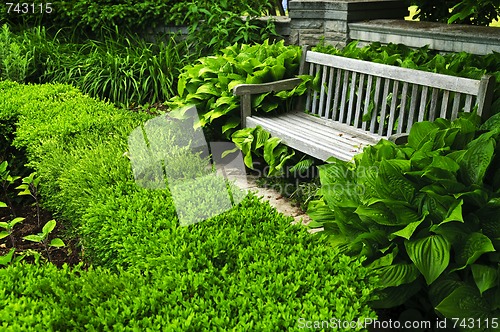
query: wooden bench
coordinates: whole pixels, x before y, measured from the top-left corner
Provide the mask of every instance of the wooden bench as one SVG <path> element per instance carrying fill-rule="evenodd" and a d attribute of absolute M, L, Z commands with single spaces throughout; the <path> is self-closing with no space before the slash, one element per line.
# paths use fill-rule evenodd
<path fill-rule="evenodd" d="M 495 81 L 494 77 L 485 75 L 479 80 L 451 76 L 370 62 L 309 51 L 304 47 L 300 69 L 300 74 L 308 73 L 320 81 L 320 89 L 310 89 L 305 97 L 297 102 L 294 110 L 277 116 L 251 115 L 251 99 L 253 95 L 272 91 L 276 92 L 291 89 L 301 82 L 300 77 L 262 84 L 240 84 L 234 88 L 233 93 L 240 96 L 242 128 L 260 126 L 275 136 L 281 138 L 284 144 L 324 161 L 331 156 L 347 161 L 362 150 L 364 146 L 375 144 L 382 138 L 390 139 L 398 144 L 404 143 L 413 123 L 428 120 L 434 120 L 439 117 L 454 120 L 460 112 L 470 112 L 475 110 L 482 118 L 487 118 L 492 100 Z"/>

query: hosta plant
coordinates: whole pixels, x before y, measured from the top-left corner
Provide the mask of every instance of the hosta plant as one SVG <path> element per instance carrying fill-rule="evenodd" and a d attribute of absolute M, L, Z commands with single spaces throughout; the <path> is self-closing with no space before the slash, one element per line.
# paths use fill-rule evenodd
<path fill-rule="evenodd" d="M 387 308 L 401 305 L 416 306 L 424 312 L 434 312 L 441 317 L 487 319 L 500 316 L 500 161 L 497 145 L 500 139 L 500 116 L 494 116 L 481 126 L 475 115 L 461 117 L 452 122 L 440 119 L 434 122 L 414 123 L 405 146 L 397 146 L 386 139 L 373 146 L 365 148 L 362 154 L 357 155 L 352 163 L 331 159 L 330 163 L 319 167 L 322 198 L 309 204 L 309 215 L 331 235 L 331 245 L 351 255 L 366 256 L 371 267 L 380 272 L 383 287 L 374 306 Z"/>
<path fill-rule="evenodd" d="M 208 124 L 220 127 L 223 134 L 227 137 L 238 127 L 240 122 L 239 107 L 239 97 L 233 95 L 233 89 L 236 85 L 244 83 L 252 84 L 269 82 L 281 79 L 290 78 L 297 74 L 301 53 L 300 47 L 294 46 L 285 46 L 283 42 L 271 43 L 266 41 L 262 44 L 253 45 L 241 44 L 235 44 L 222 50 L 220 54 L 199 59 L 197 63 L 183 67 L 178 82 L 178 95 L 166 103 L 172 109 L 184 110 L 186 105 L 196 105 L 200 118 L 199 125 L 203 127 Z M 290 96 L 285 92 L 280 94 L 269 93 L 256 96 L 252 101 L 252 108 L 258 112 L 270 112 L 286 107 L 284 99 Z M 293 93 L 299 94 L 304 93 L 306 89 L 296 89 Z"/>

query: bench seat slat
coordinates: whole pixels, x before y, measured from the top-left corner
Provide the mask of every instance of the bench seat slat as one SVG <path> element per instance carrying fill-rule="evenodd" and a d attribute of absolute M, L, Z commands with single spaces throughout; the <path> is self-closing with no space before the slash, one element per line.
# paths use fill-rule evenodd
<path fill-rule="evenodd" d="M 296 116 L 301 120 L 305 120 L 299 122 L 288 114 L 274 117 L 259 117 L 255 116 L 246 118 L 248 126 L 253 127 L 258 125 L 271 133 L 271 135 L 282 138 L 284 143 L 291 147 L 320 159 L 325 160 L 333 155 L 343 160 L 347 161 L 351 160 L 354 155 L 360 152 L 364 146 L 376 144 L 380 138 L 375 136 L 365 140 L 364 137 L 355 137 L 353 144 L 347 140 L 352 138 L 342 129 L 350 129 L 342 126 L 338 126 L 338 131 L 331 127 L 331 126 L 312 121 L 308 125 L 308 121 L 316 118 L 309 115 L 309 117 L 304 119 L 301 115 Z M 311 128 L 311 123 L 314 123 L 316 130 L 307 130 Z"/>

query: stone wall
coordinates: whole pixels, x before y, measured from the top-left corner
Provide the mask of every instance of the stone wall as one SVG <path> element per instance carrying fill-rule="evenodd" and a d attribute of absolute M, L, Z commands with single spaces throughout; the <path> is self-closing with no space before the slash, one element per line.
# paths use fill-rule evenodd
<path fill-rule="evenodd" d="M 342 0 L 338 1 L 326 0 L 291 0 L 289 4 L 290 28 L 290 34 L 288 38 L 290 43 L 301 45 L 315 45 L 324 37 L 326 43 L 341 47 L 345 45 L 349 39 L 349 23 L 354 22 L 373 19 L 403 19 L 408 13 L 408 7 L 403 0 Z"/>
<path fill-rule="evenodd" d="M 365 22 L 349 23 L 349 38 L 362 41 L 360 45 L 376 41 L 386 44 L 389 43 L 401 43 L 413 47 L 421 47 L 427 45 L 432 49 L 447 52 L 458 52 L 463 51 L 474 54 L 487 54 L 493 51 L 500 52 L 500 28 L 459 25 L 450 25 L 438 23 L 395 20 L 375 20 Z"/>

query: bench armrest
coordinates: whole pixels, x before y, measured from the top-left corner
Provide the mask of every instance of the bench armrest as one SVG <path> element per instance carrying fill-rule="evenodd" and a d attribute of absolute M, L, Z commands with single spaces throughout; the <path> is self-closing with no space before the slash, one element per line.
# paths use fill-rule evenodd
<path fill-rule="evenodd" d="M 402 133 L 398 134 L 395 134 L 390 136 L 388 139 L 393 142 L 397 145 L 402 145 L 407 143 L 408 141 L 408 133 Z"/>
<path fill-rule="evenodd" d="M 291 78 L 268 83 L 256 84 L 240 84 L 234 87 L 233 94 L 241 96 L 241 124 L 243 128 L 246 126 L 246 117 L 251 116 L 251 95 L 269 92 L 277 92 L 285 90 L 289 90 L 294 88 L 302 82 L 302 78 Z"/>

